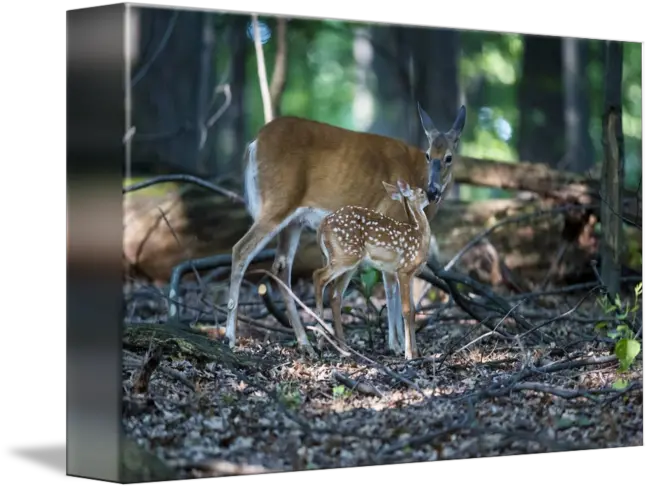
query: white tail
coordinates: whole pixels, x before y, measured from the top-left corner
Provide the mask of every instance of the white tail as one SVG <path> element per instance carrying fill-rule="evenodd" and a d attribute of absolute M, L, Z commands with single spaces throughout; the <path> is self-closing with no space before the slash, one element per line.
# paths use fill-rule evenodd
<path fill-rule="evenodd" d="M 346 206 L 327 216 L 322 222 L 318 231 L 318 242 L 325 257 L 326 266 L 314 272 L 313 276 L 318 314 L 322 318 L 323 304 L 323 294 L 329 282 L 336 281 L 331 300 L 335 333 L 339 340 L 344 341 L 341 319 L 341 308 L 343 295 L 357 267 L 363 263 L 369 263 L 375 268 L 394 277 L 400 289 L 401 305 L 405 322 L 404 330 L 405 358 L 410 359 L 418 356 L 414 327 L 414 309 L 411 282 L 426 262 L 430 246 L 431 233 L 429 223 L 423 210 L 429 203 L 426 193 L 422 188 L 411 189 L 406 182 L 399 180 L 398 187 L 382 182 L 392 200 L 403 202 L 406 207 L 409 219 L 407 223 L 395 220 L 373 210 L 355 206 Z"/>
<path fill-rule="evenodd" d="M 303 226 L 317 228 L 324 216 L 344 206 L 353 205 L 372 209 L 396 220 L 406 221 L 406 212 L 403 206 L 384 193 L 382 181 L 401 179 L 428 192 L 430 203 L 425 212 L 428 219 L 434 217 L 445 190 L 449 190 L 453 155 L 456 151 L 465 122 L 466 110 L 461 106 L 452 128 L 447 132 L 438 131 L 428 115 L 418 106 L 419 116 L 429 142 L 426 152 L 396 139 L 348 130 L 318 122 L 289 116 L 276 118 L 264 126 L 250 146 L 246 156 L 245 181 L 246 202 L 255 223 L 232 249 L 232 265 L 226 336 L 231 347 L 235 347 L 238 298 L 242 279 L 251 260 L 274 236 L 278 237 L 273 271 L 290 289 L 292 265 Z M 400 301 L 396 279 L 382 271 L 387 299 L 390 350 L 401 351 L 402 341 L 397 339 L 394 330 L 402 328 Z M 281 285 L 281 292 L 286 305 L 287 314 L 300 346 L 309 352 L 313 351 L 300 320 L 295 301 Z"/>

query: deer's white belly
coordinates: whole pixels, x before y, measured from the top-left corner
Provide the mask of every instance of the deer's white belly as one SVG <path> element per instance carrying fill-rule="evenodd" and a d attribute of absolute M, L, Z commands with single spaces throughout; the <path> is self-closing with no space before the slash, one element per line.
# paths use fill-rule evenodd
<path fill-rule="evenodd" d="M 328 211 L 316 208 L 299 208 L 300 212 L 298 218 L 298 222 L 303 226 L 308 227 L 313 230 L 317 230 L 321 223 L 324 217 L 331 213 Z"/>

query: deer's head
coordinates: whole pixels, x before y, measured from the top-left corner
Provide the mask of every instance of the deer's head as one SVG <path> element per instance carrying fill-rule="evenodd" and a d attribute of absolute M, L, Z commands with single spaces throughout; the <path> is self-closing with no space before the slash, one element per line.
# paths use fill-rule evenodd
<path fill-rule="evenodd" d="M 428 190 L 429 197 L 435 202 L 439 202 L 445 187 L 445 183 L 451 172 L 454 154 L 457 153 L 460 137 L 465 124 L 466 116 L 466 109 L 464 105 L 460 107 L 458 114 L 451 128 L 448 132 L 443 132 L 437 129 L 429 115 L 423 109 L 418 102 L 418 111 L 423 128 L 429 143 L 429 147 L 426 153 L 426 158 L 429 165 L 430 179 Z"/>
<path fill-rule="evenodd" d="M 408 183 L 402 180 L 397 180 L 397 186 L 390 184 L 384 181 L 382 183 L 390 197 L 394 200 L 404 203 L 404 198 L 407 200 L 412 208 L 416 208 L 421 211 L 429 204 L 428 197 L 426 191 L 421 188 L 411 188 Z"/>

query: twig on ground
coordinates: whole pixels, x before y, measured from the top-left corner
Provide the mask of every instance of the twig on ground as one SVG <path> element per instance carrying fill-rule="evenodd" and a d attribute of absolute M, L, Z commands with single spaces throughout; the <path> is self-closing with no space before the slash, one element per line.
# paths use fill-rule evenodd
<path fill-rule="evenodd" d="M 567 317 L 571 314 L 575 312 L 592 293 L 596 291 L 599 287 L 598 286 L 592 288 L 588 293 L 577 302 L 574 307 L 567 311 L 557 316 L 551 318 L 539 324 L 533 328 L 521 334 L 518 338 L 523 338 L 529 334 L 543 327 L 562 319 Z"/>
<path fill-rule="evenodd" d="M 148 386 L 151 374 L 156 370 L 170 377 L 179 381 L 192 391 L 195 392 L 195 386 L 186 377 L 176 370 L 160 365 L 163 349 L 159 346 L 154 346 L 152 355 L 148 352 L 143 360 L 134 353 L 124 350 L 124 365 L 132 367 L 137 367 L 141 366 L 142 371 L 138 375 L 133 381 L 133 389 L 137 393 L 141 393 L 145 392 Z M 151 368 L 150 374 L 147 378 L 141 376 L 145 367 Z"/>
<path fill-rule="evenodd" d="M 147 392 L 152 374 L 159 366 L 162 355 L 162 348 L 154 345 L 146 354 L 144 358 L 140 369 L 137 373 L 133 380 L 133 391 L 136 393 L 143 393 Z"/>
<path fill-rule="evenodd" d="M 337 381 L 352 390 L 356 390 L 364 394 L 378 397 L 382 399 L 384 395 L 372 385 L 368 383 L 361 381 L 357 381 L 350 378 L 337 371 L 332 372 L 332 377 Z"/>
<path fill-rule="evenodd" d="M 186 182 L 191 183 L 225 196 L 229 198 L 233 201 L 241 204 L 245 203 L 244 198 L 234 192 L 227 189 L 223 188 L 218 185 L 192 175 L 184 174 L 172 174 L 157 176 L 122 188 L 122 194 L 138 190 L 157 184 L 165 182 Z"/>
<path fill-rule="evenodd" d="M 496 334 L 498 328 L 514 309 L 524 302 L 519 302 L 504 316 L 499 320 L 492 330 L 482 335 L 468 343 L 461 348 L 454 352 L 458 353 L 463 350 L 481 340 L 491 335 Z"/>
<path fill-rule="evenodd" d="M 339 342 L 335 335 L 329 328 L 328 324 L 321 319 L 307 306 L 302 302 L 284 282 L 271 273 L 265 270 L 256 270 L 248 273 L 257 273 L 267 275 L 274 280 L 286 290 L 295 301 L 299 305 L 312 317 L 321 325 L 321 328 L 317 328 L 322 335 L 330 342 L 334 341 Z M 390 376 L 404 383 L 414 389 L 424 397 L 427 397 L 422 390 L 416 384 L 385 366 L 371 359 L 359 352 L 346 345 L 343 346 L 351 353 L 359 357 Z M 309 328 L 317 332 L 313 327 Z"/>
<path fill-rule="evenodd" d="M 277 308 L 270 294 L 270 290 L 271 288 L 268 279 L 262 279 L 265 280 L 258 285 L 258 294 L 260 295 L 267 310 L 280 324 L 287 328 L 292 328 L 287 317 L 281 310 Z"/>
<path fill-rule="evenodd" d="M 552 387 L 543 383 L 533 382 L 527 382 L 523 383 L 517 383 L 513 385 L 512 390 L 517 391 L 533 391 L 551 394 L 566 399 L 570 399 L 582 397 L 587 398 L 598 403 L 602 400 L 594 395 L 600 394 L 624 394 L 631 390 L 641 388 L 641 383 L 634 383 L 622 390 L 619 390 L 611 388 L 593 389 L 587 390 L 583 389 L 575 390 L 569 390 L 564 388 Z"/>
<path fill-rule="evenodd" d="M 599 285 L 599 283 L 595 281 L 587 282 L 575 284 L 554 289 L 514 295 L 508 297 L 509 300 L 526 299 L 530 299 L 553 295 L 558 295 L 566 293 L 575 292 L 586 290 Z M 638 282 L 642 281 L 641 276 L 627 276 L 621 278 L 621 282 Z"/>

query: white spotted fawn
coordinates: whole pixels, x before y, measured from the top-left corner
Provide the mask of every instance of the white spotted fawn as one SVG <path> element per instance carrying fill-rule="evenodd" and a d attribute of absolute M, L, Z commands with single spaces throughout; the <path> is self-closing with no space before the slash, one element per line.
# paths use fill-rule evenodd
<path fill-rule="evenodd" d="M 405 359 L 411 359 L 419 356 L 414 331 L 414 310 L 411 281 L 419 273 L 426 262 L 430 248 L 431 233 L 428 220 L 423 210 L 429 203 L 426 192 L 420 188 L 411 189 L 406 181 L 397 180 L 398 187 L 382 182 L 391 199 L 404 203 L 409 222 L 398 221 L 373 210 L 355 206 L 345 206 L 324 218 L 317 232 L 318 242 L 326 260 L 326 266 L 315 271 L 313 275 L 318 316 L 322 318 L 323 304 L 323 294 L 327 285 L 335 279 L 331 305 L 333 315 L 335 336 L 344 343 L 344 337 L 341 320 L 341 308 L 342 298 L 356 268 L 363 263 L 368 263 L 378 270 L 395 277 L 399 286 L 404 323 Z M 389 339 L 395 338 L 391 333 Z"/>

